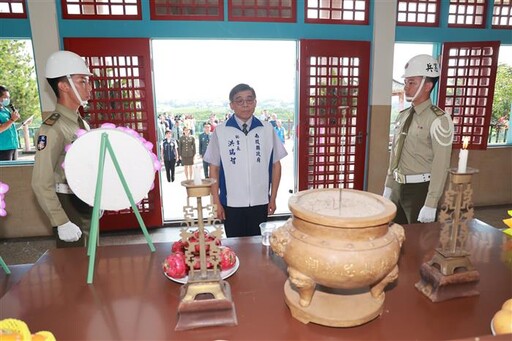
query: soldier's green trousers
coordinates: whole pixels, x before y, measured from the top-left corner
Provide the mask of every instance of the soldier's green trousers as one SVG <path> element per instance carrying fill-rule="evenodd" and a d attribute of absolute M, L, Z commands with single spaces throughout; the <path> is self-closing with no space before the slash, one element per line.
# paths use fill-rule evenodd
<path fill-rule="evenodd" d="M 418 216 L 421 209 L 424 205 L 430 182 L 422 182 L 424 183 L 406 184 L 401 184 L 395 183 L 392 192 L 390 199 L 397 207 L 397 213 L 394 222 L 398 224 L 411 224 L 418 223 Z"/>

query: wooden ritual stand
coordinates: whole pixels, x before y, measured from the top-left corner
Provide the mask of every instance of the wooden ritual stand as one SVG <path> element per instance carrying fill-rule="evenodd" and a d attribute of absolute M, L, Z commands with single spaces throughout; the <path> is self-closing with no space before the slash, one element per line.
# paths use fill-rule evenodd
<path fill-rule="evenodd" d="M 414 286 L 433 302 L 439 302 L 455 298 L 480 295 L 476 287 L 480 277 L 479 273 L 473 266 L 469 258 L 469 254 L 464 248 L 468 235 L 468 223 L 473 217 L 472 191 L 471 182 L 472 175 L 479 171 L 469 167 L 465 173 L 459 173 L 454 169 L 450 169 L 450 182 L 449 187 L 445 194 L 445 199 L 439 217 L 441 225 L 440 245 L 431 260 L 421 265 L 420 272 L 421 280 Z"/>
<path fill-rule="evenodd" d="M 194 271 L 191 251 L 186 252 L 187 262 L 191 268 L 187 283 L 180 289 L 180 302 L 178 306 L 178 322 L 174 330 L 178 331 L 211 326 L 236 326 L 238 322 L 234 303 L 232 299 L 230 285 L 222 280 L 218 266 L 220 262 L 218 246 L 213 242 L 209 242 L 210 260 L 215 269 L 207 269 L 206 260 L 206 243 L 204 233 L 203 208 L 201 197 L 211 195 L 211 186 L 215 180 L 211 179 L 203 179 L 199 185 L 190 180 L 185 181 L 181 184 L 187 188 L 187 204 L 184 209 L 187 228 L 183 228 L 181 234 L 183 240 L 187 240 L 191 234 L 187 229 L 196 223 L 199 231 L 198 241 L 189 243 L 191 249 L 195 249 L 198 243 L 200 258 L 200 269 Z M 215 209 L 214 205 L 209 205 L 208 209 L 210 213 L 207 218 L 209 224 L 214 223 Z M 192 207 L 189 202 L 190 197 L 194 197 L 198 200 L 196 208 Z M 222 233 L 219 227 L 212 234 L 219 239 Z M 192 212 L 197 210 L 197 219 L 194 219 Z"/>

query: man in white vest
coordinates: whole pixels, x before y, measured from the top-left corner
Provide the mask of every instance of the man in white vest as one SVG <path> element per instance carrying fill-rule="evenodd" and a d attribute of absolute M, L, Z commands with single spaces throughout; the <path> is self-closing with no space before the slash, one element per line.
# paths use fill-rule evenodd
<path fill-rule="evenodd" d="M 276 207 L 276 200 L 281 174 L 281 167 L 280 160 L 288 154 L 271 124 L 260 120 L 253 115 L 257 104 L 255 90 L 247 84 L 238 84 L 229 93 L 230 107 L 234 113 L 228 120 L 218 125 L 212 135 L 203 161 L 210 163 L 210 177 L 217 181 L 212 187 L 213 202 L 217 205 L 217 218 L 224 221 L 225 234 L 229 237 L 260 235 L 259 224 L 266 221 L 269 214 L 274 214 Z"/>

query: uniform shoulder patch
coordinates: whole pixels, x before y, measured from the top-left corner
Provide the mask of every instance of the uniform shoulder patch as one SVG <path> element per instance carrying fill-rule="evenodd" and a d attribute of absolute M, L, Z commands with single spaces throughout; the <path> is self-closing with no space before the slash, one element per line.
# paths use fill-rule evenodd
<path fill-rule="evenodd" d="M 445 112 L 441 109 L 435 105 L 433 105 L 432 104 L 431 109 L 437 116 L 441 116 L 445 114 Z"/>
<path fill-rule="evenodd" d="M 61 115 L 60 114 L 55 112 L 56 113 L 53 113 L 42 122 L 44 124 L 49 126 L 53 126 L 59 119 Z"/>
<path fill-rule="evenodd" d="M 43 150 L 46 146 L 48 141 L 48 137 L 45 135 L 39 135 L 37 141 L 37 150 L 39 151 Z"/>

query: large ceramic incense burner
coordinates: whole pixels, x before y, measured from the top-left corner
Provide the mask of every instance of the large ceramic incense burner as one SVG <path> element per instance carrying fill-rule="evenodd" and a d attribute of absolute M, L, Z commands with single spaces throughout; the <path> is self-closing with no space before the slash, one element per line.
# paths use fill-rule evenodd
<path fill-rule="evenodd" d="M 343 189 L 314 189 L 297 193 L 290 198 L 289 205 L 293 217 L 272 234 L 271 241 L 272 249 L 285 260 L 288 266 L 289 279 L 285 284 L 285 299 L 294 317 L 305 323 L 312 322 L 325 325 L 339 327 L 355 326 L 367 322 L 381 314 L 384 300 L 384 288 L 398 277 L 398 269 L 397 264 L 404 235 L 403 228 L 399 225 L 390 223 L 396 213 L 396 207 L 392 202 L 378 195 L 362 191 Z"/>

